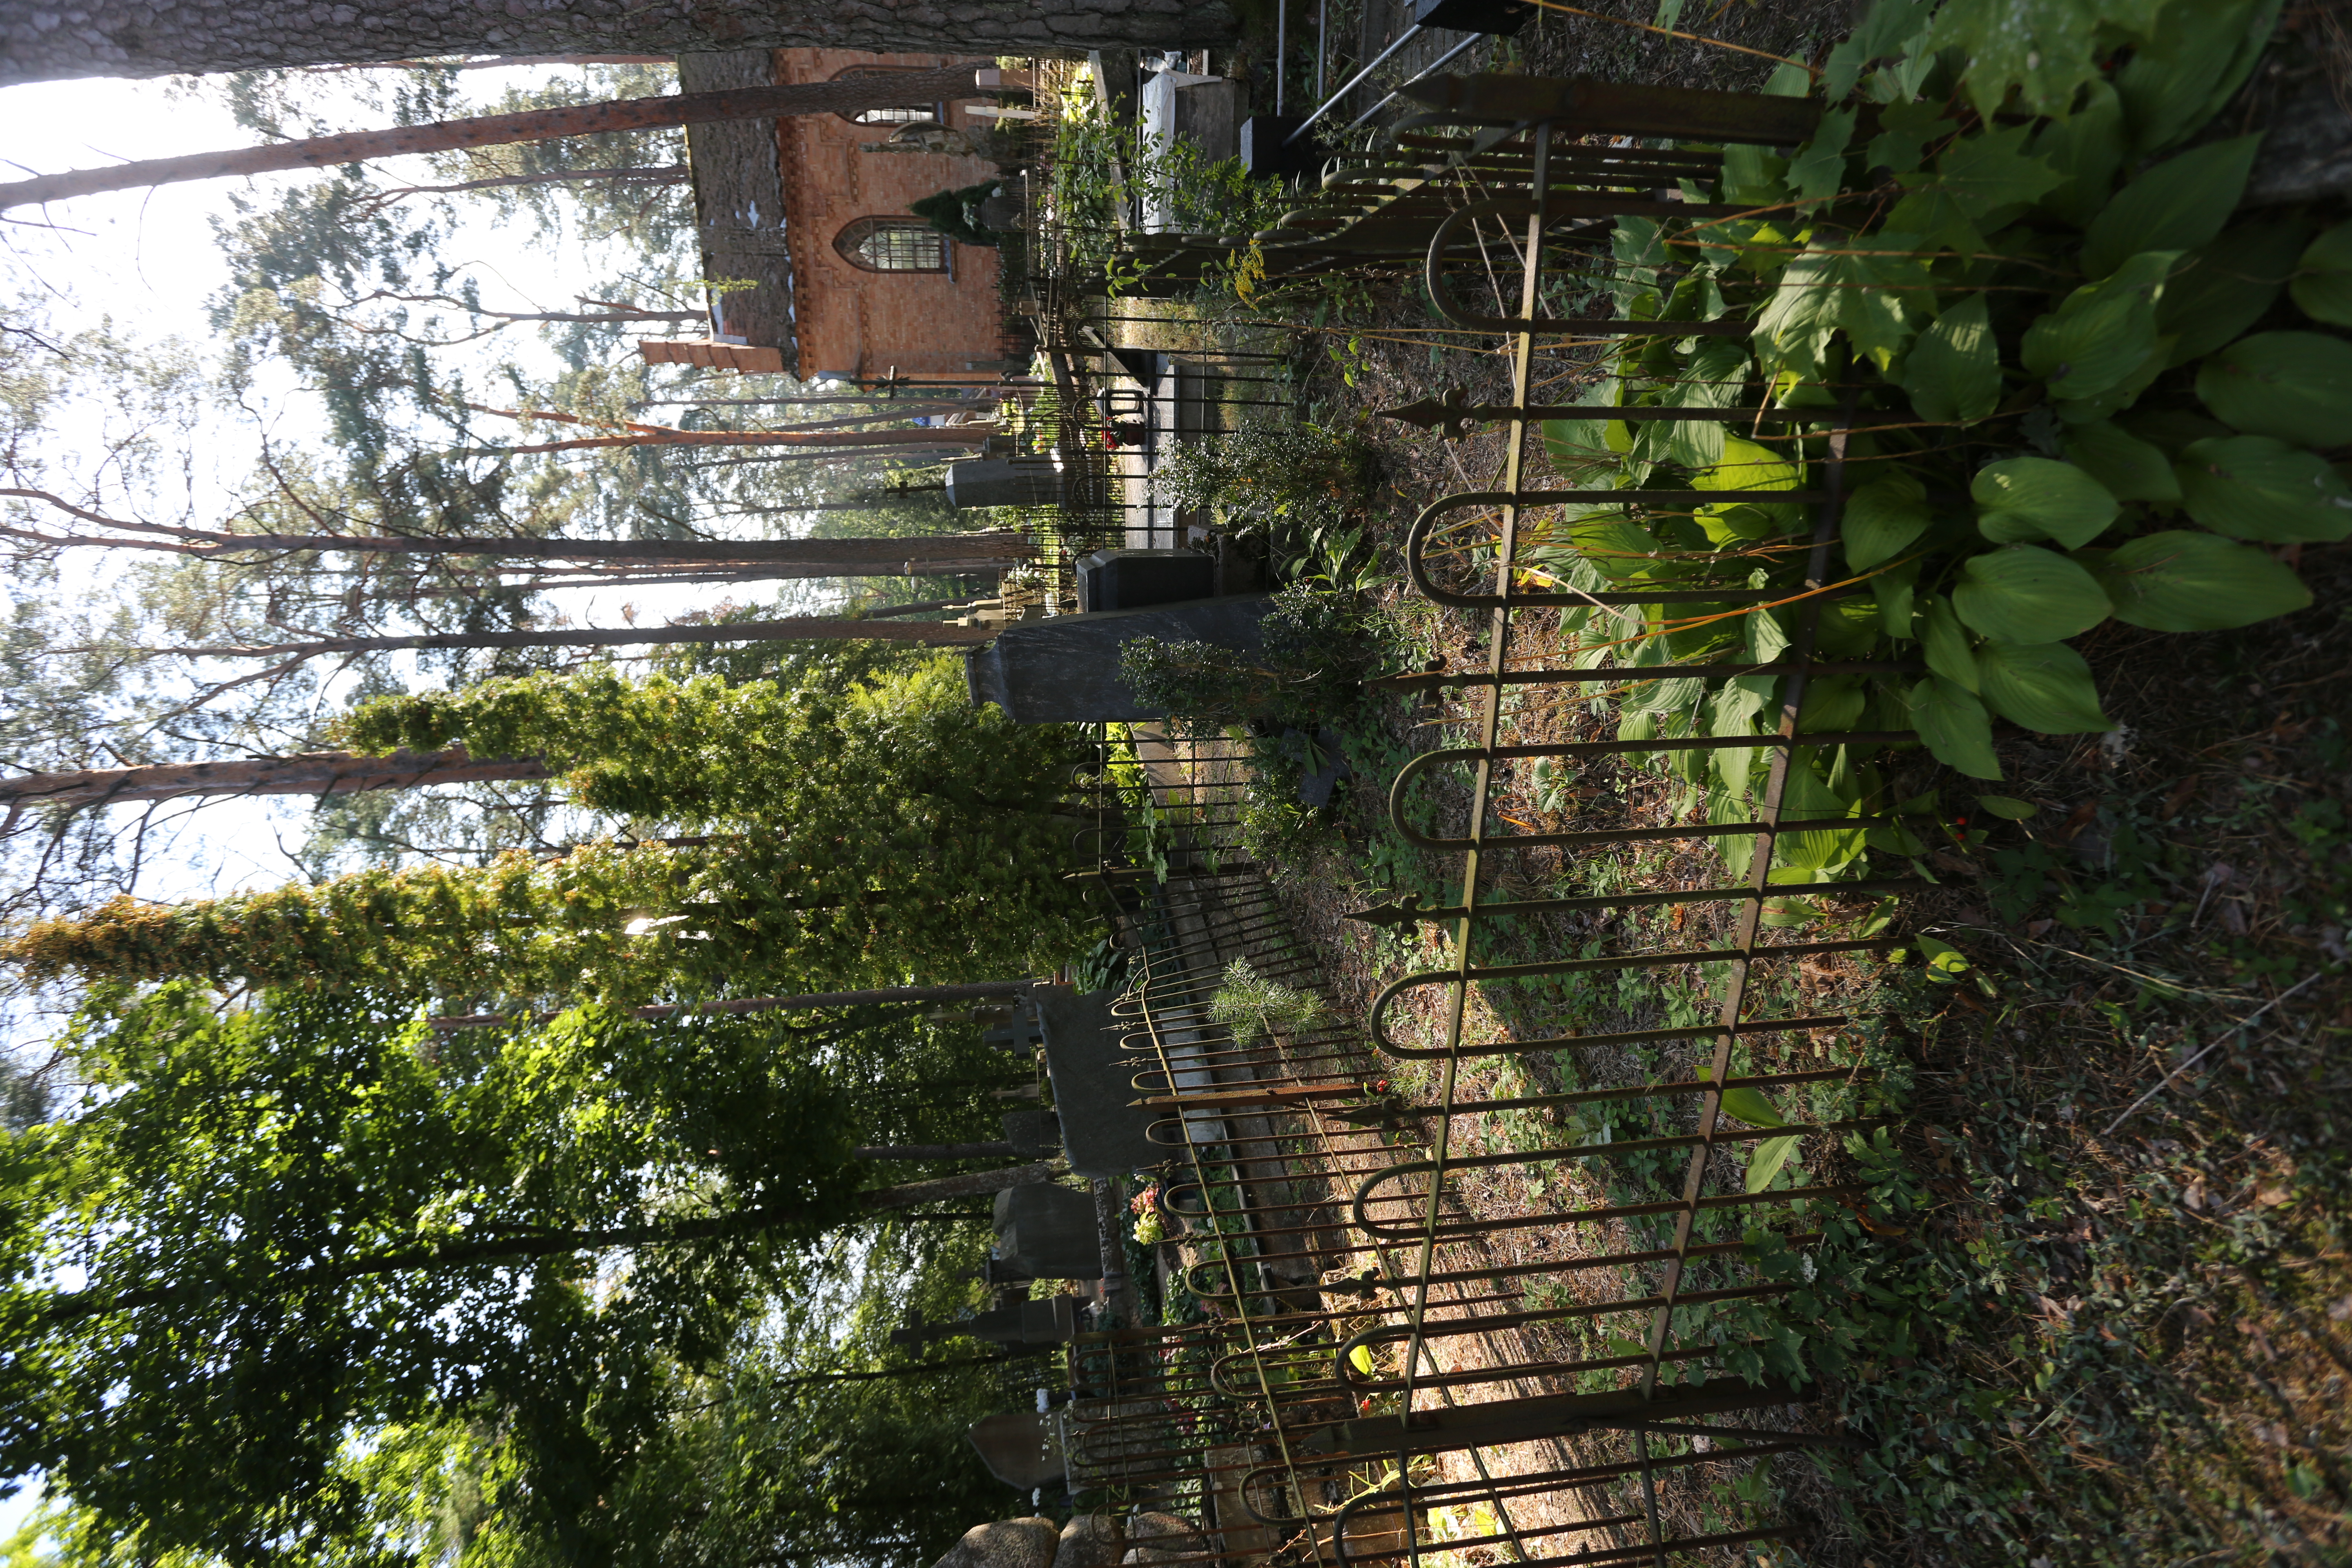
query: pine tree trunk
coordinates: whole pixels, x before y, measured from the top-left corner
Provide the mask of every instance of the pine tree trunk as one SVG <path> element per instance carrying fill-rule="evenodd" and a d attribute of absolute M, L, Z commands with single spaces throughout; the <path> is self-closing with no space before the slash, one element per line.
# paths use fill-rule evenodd
<path fill-rule="evenodd" d="M 639 540 L 588 541 L 515 536 L 242 533 L 120 520 L 77 507 L 46 490 L 0 487 L 0 497 L 42 500 L 90 525 L 119 531 L 115 535 L 53 534 L 0 524 L 0 534 L 39 546 L 140 549 L 205 557 L 257 552 L 323 552 L 355 554 L 425 554 L 507 557 L 526 560 L 642 563 L 650 565 L 738 566 L 768 563 L 806 567 L 879 565 L 894 571 L 908 563 L 983 563 L 1001 567 L 1030 559 L 1034 546 L 1027 536 L 1009 530 L 898 538 L 885 536 L 728 542 Z"/>
<path fill-rule="evenodd" d="M 373 199 L 379 203 L 418 194 L 450 194 L 551 184 L 583 183 L 608 180 L 645 185 L 685 184 L 690 181 L 690 170 L 683 163 L 550 172 L 488 177 L 446 184 L 394 187 L 375 194 Z M 695 319 L 702 314 L 697 312 L 677 319 Z"/>
<path fill-rule="evenodd" d="M 997 635 L 992 627 L 837 618 L 808 617 L 681 626 L 436 634 L 344 637 L 252 646 L 226 645 L 148 648 L 136 651 L 192 658 L 268 658 L 297 659 L 330 654 L 420 650 L 700 644 L 803 640 L 877 640 L 948 645 L 983 643 Z"/>
<path fill-rule="evenodd" d="M 591 1231 L 577 1230 L 486 1238 L 286 1270 L 276 1281 L 277 1289 L 289 1293 L 398 1272 L 514 1262 L 535 1258 L 751 1236 L 806 1224 L 812 1216 L 803 1208 L 771 1208 L 709 1217 Z M 1063 1169 L 1057 1162 L 1043 1162 L 865 1192 L 856 1201 L 860 1213 L 880 1213 L 950 1197 L 974 1195 L 1053 1181 Z M 204 1299 L 225 1288 L 208 1281 L 114 1292 L 90 1290 L 58 1296 L 40 1316 L 47 1326 L 60 1326 L 103 1312 Z"/>
<path fill-rule="evenodd" d="M 310 71 L 321 74 L 362 69 L 452 70 L 458 71 L 539 65 L 578 65 L 584 66 L 645 64 L 665 65 L 673 63 L 673 57 L 663 55 L 628 54 L 545 54 L 495 56 L 487 58 L 449 60 L 409 59 L 310 68 Z"/>
<path fill-rule="evenodd" d="M 697 430 L 626 421 L 600 421 L 560 411 L 509 409 L 468 403 L 462 405 L 472 411 L 518 419 L 591 426 L 610 425 L 625 433 L 500 448 L 516 455 L 640 445 L 723 446 L 899 447 L 961 444 L 981 445 L 1003 427 L 993 423 L 975 422 L 959 426 L 845 431 L 844 425 L 874 423 L 907 416 L 894 413 L 858 420 L 782 426 L 762 431 Z"/>
<path fill-rule="evenodd" d="M 188 181 L 338 165 L 396 156 L 558 139 L 568 136 L 751 119 L 847 111 L 978 95 L 973 65 L 798 84 L 634 99 L 282 142 L 262 146 L 129 163 L 109 168 L 65 173 L 0 184 L 0 209 L 91 194 Z M 0 27 L 17 15 L 23 0 L 0 0 Z M 0 58 L 0 74 L 16 65 L 14 55 Z M 33 78 L 0 76 L 0 85 Z"/>
<path fill-rule="evenodd" d="M 1062 0 L 808 0 L 790 5 L 758 0 L 569 0 L 562 5 L 525 5 L 507 0 L 379 0 L 368 5 L 316 4 L 316 0 L 237 0 L 236 4 L 164 0 L 0 0 L 0 83 L 95 76 L 152 76 L 474 55 L 646 53 L 657 55 L 795 47 L 996 55 L 1109 48 L 1207 47 L 1231 43 L 1237 30 L 1226 0 L 1125 0 L 1116 6 Z"/>
<path fill-rule="evenodd" d="M 546 763 L 535 757 L 474 759 L 459 748 L 422 756 L 404 751 L 380 757 L 332 752 L 228 762 L 158 764 L 121 769 L 42 773 L 0 778 L 0 800 L 9 803 L 12 816 L 25 807 L 49 805 L 87 805 L 215 795 L 305 795 L 324 796 L 449 783 L 549 778 Z"/>

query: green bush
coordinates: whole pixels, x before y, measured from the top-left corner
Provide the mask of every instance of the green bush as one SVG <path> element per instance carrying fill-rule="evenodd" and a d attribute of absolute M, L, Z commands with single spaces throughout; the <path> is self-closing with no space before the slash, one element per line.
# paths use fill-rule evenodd
<path fill-rule="evenodd" d="M 1178 448 L 1152 476 L 1158 498 L 1170 507 L 1212 509 L 1228 529 L 1262 531 L 1274 542 L 1297 548 L 1317 535 L 1338 528 L 1369 503 L 1384 472 L 1377 446 L 1364 437 L 1310 425 L 1255 424 Z"/>
<path fill-rule="evenodd" d="M 1798 597 L 1809 509 L 1757 494 L 1818 485 L 1827 411 L 1845 400 L 1855 426 L 1836 581 L 1861 588 L 1823 604 L 1818 647 L 1832 658 L 1918 659 L 1925 674 L 1822 677 L 1808 688 L 1801 730 L 1916 730 L 1931 752 L 1966 775 L 1998 780 L 1993 720 L 2054 735 L 2112 730 L 2075 638 L 2110 620 L 2157 632 L 2221 629 L 2301 609 L 2311 595 L 2271 547 L 2352 534 L 2352 493 L 2323 455 L 2352 441 L 2352 344 L 2330 329 L 2352 321 L 2336 289 L 2352 226 L 2325 234 L 2295 215 L 2237 216 L 2258 139 L 2242 136 L 2180 149 L 2250 71 L 2278 10 L 2273 0 L 2173 0 L 2106 20 L 2074 0 L 2021 0 L 2017 5 L 1881 4 L 1830 59 L 1818 133 L 1787 158 L 1758 146 L 1728 145 L 1717 185 L 1685 183 L 1691 199 L 1746 205 L 1754 216 L 1688 223 L 1625 217 L 1614 232 L 1616 308 L 1637 320 L 1753 322 L 1742 336 L 1628 339 L 1590 400 L 1695 408 L 1763 403 L 1816 414 L 1801 440 L 1777 427 L 1565 419 L 1544 428 L 1554 466 L 1580 488 L 1659 486 L 1748 493 L 1679 514 L 1598 506 L 1522 531 L 1523 558 L 1567 587 L 1600 594 L 1738 581 Z M 1794 612 L 1694 604 L 1616 616 L 1600 632 L 1626 663 L 1774 660 L 1789 647 Z M 1672 682 L 1624 709 L 1624 738 L 1769 731 L 1779 702 L 1772 677 Z M 1891 806 L 1865 748 L 1825 748 L 1791 781 L 1810 816 L 1861 814 Z M 1677 763 L 1723 822 L 1747 811 L 1766 752 L 1738 748 Z M 1863 832 L 1799 835 L 1791 865 L 1824 876 L 1859 864 Z M 1785 68 L 1771 90 L 1810 91 L 1801 69 Z M 1916 848 L 1896 829 L 1871 829 L 1880 848 Z M 1570 630 L 1601 614 L 1568 609 Z M 1993 114 L 2005 102 L 2043 118 Z"/>
<path fill-rule="evenodd" d="M 1353 595 L 1297 584 L 1280 592 L 1263 621 L 1263 647 L 1254 653 L 1198 642 L 1135 641 L 1122 648 L 1121 671 L 1140 701 L 1187 725 L 1212 728 L 1246 724 L 1274 731 L 1292 727 L 1311 732 L 1355 703 L 1372 649 L 1372 617 Z"/>

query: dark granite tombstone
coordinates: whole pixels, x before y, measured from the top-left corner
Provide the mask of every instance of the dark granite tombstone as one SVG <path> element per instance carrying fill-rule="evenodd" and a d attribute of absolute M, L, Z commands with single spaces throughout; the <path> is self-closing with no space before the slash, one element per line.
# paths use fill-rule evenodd
<path fill-rule="evenodd" d="M 983 1043 L 996 1047 L 1016 1056 L 1029 1055 L 1042 1040 L 1034 1018 L 1023 1008 L 1013 1008 L 1003 1026 L 985 1030 L 982 1037 Z"/>
<path fill-rule="evenodd" d="M 1087 612 L 1141 608 L 1207 598 L 1214 595 L 1216 562 L 1210 556 L 1192 550 L 1105 549 L 1083 558 L 1077 564 L 1076 577 L 1080 610 Z"/>
<path fill-rule="evenodd" d="M 1012 1145 L 1016 1155 L 1024 1160 L 1044 1160 L 1058 1153 L 1063 1142 L 1056 1112 L 1040 1110 L 1005 1112 L 1000 1117 L 1005 1142 Z"/>
<path fill-rule="evenodd" d="M 1058 1422 L 1045 1413 L 1003 1412 L 982 1419 L 968 1429 L 968 1436 L 992 1474 L 1003 1482 L 1024 1491 L 1062 1479 L 1066 1472 Z"/>
<path fill-rule="evenodd" d="M 1129 1063 L 1122 1041 L 1127 1028 L 1113 1018 L 1110 1006 L 1119 994 L 1108 989 L 1083 994 L 1065 986 L 1040 986 L 1034 995 L 1045 1033 L 1047 1064 L 1071 1171 L 1090 1178 L 1116 1177 L 1162 1163 L 1175 1152 L 1151 1142 L 1146 1131 L 1160 1114 L 1132 1105 L 1139 1097 L 1132 1081 L 1141 1068 Z"/>
<path fill-rule="evenodd" d="M 1053 1184 L 1037 1183 L 999 1191 L 992 1204 L 998 1258 L 1034 1279 L 1096 1279 L 1103 1276 L 1097 1226 L 1092 1195 Z"/>
<path fill-rule="evenodd" d="M 1118 660 L 1122 646 L 1139 639 L 1204 642 L 1247 651 L 1262 644 L 1261 619 L 1272 602 L 1270 596 L 1253 595 L 1211 598 L 1147 608 L 1065 615 L 1009 625 L 994 639 L 967 654 L 968 688 L 974 705 L 994 701 L 1017 723 L 1129 721 L 1163 716 L 1139 702 L 1123 679 Z"/>
<path fill-rule="evenodd" d="M 1056 1296 L 1042 1300 L 1024 1301 L 979 1312 L 968 1318 L 936 1324 L 915 1319 L 908 1328 L 892 1331 L 888 1338 L 895 1344 L 914 1345 L 942 1339 L 972 1338 L 1008 1346 L 1029 1346 L 1068 1342 L 1076 1333 L 1076 1300 L 1067 1296 Z"/>
<path fill-rule="evenodd" d="M 978 458 L 950 463 L 944 488 L 950 507 L 958 511 L 975 508 L 1058 504 L 1066 498 L 1066 476 L 1055 459 L 1048 456 L 1025 456 L 1000 458 Z"/>

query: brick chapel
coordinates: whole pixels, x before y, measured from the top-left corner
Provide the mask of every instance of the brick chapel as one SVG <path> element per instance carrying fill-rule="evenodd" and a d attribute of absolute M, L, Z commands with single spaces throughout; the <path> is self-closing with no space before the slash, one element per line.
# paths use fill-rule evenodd
<path fill-rule="evenodd" d="M 908 380 L 961 379 L 995 367 L 1003 351 L 996 250 L 951 239 L 908 210 L 913 201 L 999 177 L 997 166 L 969 151 L 995 123 L 971 112 L 972 100 L 693 126 L 687 132 L 703 276 L 736 285 L 711 291 L 709 341 L 641 340 L 646 360 L 871 382 L 893 374 Z M 791 47 L 679 57 L 679 90 L 687 93 L 949 66 L 954 57 Z"/>

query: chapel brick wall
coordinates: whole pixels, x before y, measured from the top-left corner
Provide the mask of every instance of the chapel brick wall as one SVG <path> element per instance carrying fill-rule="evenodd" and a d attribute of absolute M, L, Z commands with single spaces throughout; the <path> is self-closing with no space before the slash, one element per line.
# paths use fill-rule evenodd
<path fill-rule="evenodd" d="M 912 201 L 997 177 L 996 166 L 979 157 L 861 152 L 860 145 L 887 140 L 894 126 L 856 124 L 835 114 L 791 116 L 777 121 L 800 375 L 878 378 L 892 370 L 915 378 L 964 378 L 973 360 L 992 360 L 1002 352 L 996 250 L 949 241 L 950 273 L 876 273 L 853 267 L 833 248 L 835 234 L 860 216 L 907 217 Z M 929 68 L 955 63 L 958 57 L 927 54 L 876 54 L 841 49 L 793 48 L 774 51 L 776 81 L 797 82 L 825 80 L 845 67 L 876 64 Z M 947 124 L 979 136 L 992 122 L 971 113 L 969 101 L 947 104 Z"/>

